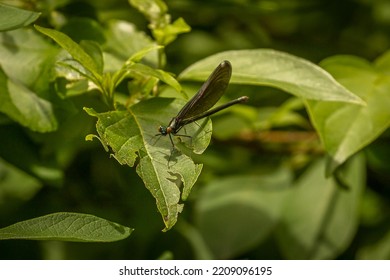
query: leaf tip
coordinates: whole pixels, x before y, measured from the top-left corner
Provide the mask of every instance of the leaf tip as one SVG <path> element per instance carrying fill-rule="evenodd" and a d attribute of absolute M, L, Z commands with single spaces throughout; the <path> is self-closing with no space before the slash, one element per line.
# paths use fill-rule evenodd
<path fill-rule="evenodd" d="M 97 113 L 93 108 L 83 107 L 83 109 L 88 115 L 96 117 L 98 115 Z"/>
<path fill-rule="evenodd" d="M 85 136 L 85 140 L 88 141 L 93 141 L 93 138 L 99 138 L 95 135 L 93 134 L 89 134 Z"/>

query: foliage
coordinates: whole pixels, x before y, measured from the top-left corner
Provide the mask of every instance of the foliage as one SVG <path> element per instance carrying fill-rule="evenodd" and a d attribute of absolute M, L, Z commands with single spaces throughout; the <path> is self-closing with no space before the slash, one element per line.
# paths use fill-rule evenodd
<path fill-rule="evenodd" d="M 122 226 L 94 216 L 75 213 L 56 213 L 52 214 L 25 221 L 0 229 L 2 239 L 18 239 L 49 240 L 51 239 L 65 241 L 92 242 L 110 242 L 119 240 L 128 237 L 132 230 Z"/>
<path fill-rule="evenodd" d="M 385 259 L 390 257 L 388 216 L 388 129 L 390 122 L 390 53 L 383 42 L 390 40 L 383 28 L 390 23 L 386 17 L 372 13 L 378 25 L 376 47 L 362 44 L 366 52 L 357 53 L 351 42 L 367 30 L 355 26 L 352 17 L 347 24 L 337 17 L 320 37 L 317 31 L 336 10 L 325 1 L 312 4 L 301 1 L 273 1 L 243 4 L 228 0 L 221 9 L 217 1 L 182 1 L 182 6 L 174 1 L 151 0 L 101 1 L 52 1 L 20 2 L 18 8 L 1 4 L 0 91 L 0 223 L 0 249 L 4 258 L 157 258 L 171 251 L 173 258 L 269 258 L 314 259 L 355 258 Z M 168 123 L 218 64 L 228 59 L 234 68 L 231 83 L 221 102 L 243 95 L 249 96 L 249 103 L 235 106 L 206 119 L 187 125 L 183 131 L 192 138 L 174 137 L 175 149 L 166 137 L 156 136 L 158 126 Z M 36 241 L 37 246 L 20 255 L 13 255 L 11 246 L 24 246 L 24 239 Z M 352 2 L 337 9 L 352 10 L 358 15 L 365 4 Z M 66 243 L 61 247 L 52 244 L 53 240 L 89 243 Z M 384 3 L 378 1 L 369 7 L 376 12 Z M 336 33 L 341 44 L 329 44 Z M 292 46 L 278 39 L 282 37 L 293 42 Z M 303 9 L 311 12 L 304 14 L 295 13 Z M 325 58 L 317 65 L 310 61 Z"/>

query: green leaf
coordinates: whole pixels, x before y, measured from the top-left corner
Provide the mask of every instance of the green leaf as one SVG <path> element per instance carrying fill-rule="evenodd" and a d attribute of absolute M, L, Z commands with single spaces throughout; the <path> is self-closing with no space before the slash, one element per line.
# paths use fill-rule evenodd
<path fill-rule="evenodd" d="M 186 238 L 187 241 L 191 244 L 196 261 L 197 260 L 209 260 L 214 259 L 213 255 L 209 248 L 205 242 L 200 232 L 196 227 L 189 223 L 185 222 L 185 220 L 180 220 L 175 229 L 182 235 Z"/>
<path fill-rule="evenodd" d="M 80 42 L 80 45 L 88 55 L 92 58 L 95 63 L 96 64 L 98 73 L 103 73 L 104 63 L 103 58 L 103 54 L 99 44 L 94 41 L 86 40 L 84 40 Z"/>
<path fill-rule="evenodd" d="M 47 132 L 56 130 L 58 125 L 56 118 L 54 114 L 53 105 L 48 101 L 39 97 L 39 96 L 17 81 L 7 77 L 3 70 L 0 67 L 0 112 L 4 113 L 12 119 L 24 126 L 34 131 L 41 132 Z"/>
<path fill-rule="evenodd" d="M 58 94 L 64 98 L 76 95 L 80 95 L 93 90 L 97 87 L 92 83 L 89 82 L 88 77 L 85 73 L 85 69 L 76 61 L 72 59 L 70 55 L 66 51 L 62 51 L 57 57 L 57 61 L 55 65 L 56 87 Z"/>
<path fill-rule="evenodd" d="M 376 69 L 384 73 L 389 74 L 390 74 L 390 50 L 386 51 L 386 52 L 376 59 L 375 63 Z"/>
<path fill-rule="evenodd" d="M 342 177 L 348 186 L 350 190 L 342 189 L 333 178 L 326 178 L 323 171 L 326 160 L 318 161 L 309 168 L 300 178 L 291 189 L 283 203 L 284 207 L 281 226 L 277 228 L 277 239 L 285 258 L 292 259 L 332 259 L 341 254 L 350 244 L 357 231 L 359 219 L 359 202 L 363 194 L 363 190 L 365 183 L 365 173 L 364 158 L 360 155 L 351 159 L 342 171 Z"/>
<path fill-rule="evenodd" d="M 363 247 L 359 250 L 357 258 L 363 260 L 389 260 L 390 258 L 390 231 L 387 231 L 387 233 L 383 234 L 379 240 L 375 240 L 374 239 L 375 243 L 373 242 L 368 245 L 363 245 Z"/>
<path fill-rule="evenodd" d="M 78 62 L 87 70 L 93 75 L 89 78 L 97 84 L 101 77 L 102 72 L 99 71 L 101 70 L 90 55 L 86 52 L 84 50 L 80 45 L 73 41 L 70 37 L 63 33 L 55 30 L 42 27 L 35 25 L 35 28 L 40 32 L 44 34 L 52 39 L 59 45 L 64 49 Z"/>
<path fill-rule="evenodd" d="M 43 186 L 43 183 L 39 180 L 27 174 L 21 170 L 12 165 L 8 163 L 2 158 L 0 158 L 0 172 L 1 176 L 0 185 L 0 205 L 5 209 L 9 207 L 15 207 L 19 201 L 22 202 L 30 200 Z"/>
<path fill-rule="evenodd" d="M 140 50 L 135 53 L 130 57 L 129 61 L 134 62 L 139 62 L 147 55 L 152 52 L 163 48 L 163 46 L 155 45 L 150 45 L 152 46 L 148 46 Z"/>
<path fill-rule="evenodd" d="M 46 185 L 57 186 L 62 186 L 64 177 L 64 172 L 53 158 L 47 155 L 43 156 L 40 152 L 42 147 L 31 141 L 25 134 L 25 129 L 19 126 L 4 126 L 0 126 L 0 153 L 2 158 L 19 169 L 32 176 L 38 178 L 40 182 L 44 182 Z M 54 146 L 52 141 L 50 146 Z M 46 139 L 49 137 L 45 134 Z M 61 140 L 63 140 L 62 136 Z"/>
<path fill-rule="evenodd" d="M 216 259 L 226 259 L 233 258 L 256 246 L 266 239 L 280 221 L 280 216 L 286 191 L 291 183 L 292 177 L 290 173 L 287 169 L 282 169 L 272 174 L 264 176 L 243 176 L 229 177 L 213 181 L 203 189 L 198 198 L 196 206 L 196 224 L 200 232 L 214 255 Z"/>
<path fill-rule="evenodd" d="M 281 89 L 302 98 L 313 100 L 332 101 L 336 101 L 360 104 L 365 104 L 362 100 L 337 82 L 329 73 L 316 65 L 306 60 L 283 52 L 267 49 L 258 49 L 256 50 L 249 50 L 227 51 L 213 55 L 194 64 L 186 69 L 180 74 L 179 79 L 186 80 L 191 80 L 204 81 L 212 70 L 223 60 L 228 60 L 232 63 L 233 71 L 231 83 L 240 84 L 269 86 Z"/>
<path fill-rule="evenodd" d="M 79 242 L 113 242 L 127 238 L 132 233 L 133 229 L 121 225 L 92 215 L 77 213 L 59 212 L 16 223 L 7 227 L 0 229 L 0 240 L 15 239 L 42 240 L 53 240 Z"/>
<path fill-rule="evenodd" d="M 139 10 L 150 22 L 149 27 L 151 30 L 154 37 L 159 45 L 167 45 L 176 39 L 179 34 L 189 32 L 191 29 L 189 25 L 185 22 L 183 18 L 179 18 L 172 23 L 171 22 L 171 16 L 167 13 L 168 9 L 166 5 L 163 1 L 159 0 L 148 0 L 144 1 L 136 0 L 130 0 L 130 4 Z"/>
<path fill-rule="evenodd" d="M 164 82 L 172 87 L 178 92 L 182 93 L 182 89 L 181 86 L 175 78 L 174 78 L 168 73 L 162 70 L 152 68 L 144 64 L 136 63 L 135 63 L 125 68 L 130 72 L 130 73 L 135 72 L 138 74 L 155 77 Z"/>
<path fill-rule="evenodd" d="M 202 169 L 202 165 L 194 163 L 191 158 L 181 151 L 187 151 L 186 145 L 196 153 L 202 153 L 210 142 L 211 134 L 211 122 L 207 119 L 186 126 L 181 132 L 190 135 L 192 139 L 173 137 L 176 149 L 172 151 L 172 147 L 169 137 L 156 136 L 159 125 L 166 125 L 177 113 L 185 102 L 177 99 L 174 103 L 172 99 L 155 98 L 137 104 L 131 107 L 126 111 L 115 111 L 103 113 L 97 113 L 90 109 L 85 109 L 89 114 L 98 118 L 97 125 L 98 138 L 106 148 L 110 148 L 113 156 L 120 163 L 133 167 L 137 161 L 137 172 L 144 182 L 147 188 L 156 200 L 157 207 L 163 218 L 165 225 L 165 230 L 169 229 L 176 223 L 178 215 L 182 210 L 183 204 L 179 203 L 180 199 L 186 200 Z M 95 137 L 88 136 L 88 140 Z"/>
<path fill-rule="evenodd" d="M 261 113 L 258 118 L 259 120 L 255 127 L 264 130 L 268 130 L 274 127 L 282 127 L 295 125 L 306 129 L 311 127 L 309 121 L 299 113 L 295 112 L 296 111 L 304 109 L 304 100 L 294 97 L 289 99 L 283 103 L 278 107 L 266 107 L 261 109 Z"/>
<path fill-rule="evenodd" d="M 93 19 L 86 17 L 68 17 L 65 24 L 61 24 L 61 32 L 66 34 L 76 42 L 87 41 L 94 41 L 96 44 L 101 45 L 105 43 L 106 39 L 104 35 L 104 29 L 100 23 Z"/>
<path fill-rule="evenodd" d="M 155 42 L 143 32 L 137 30 L 136 26 L 128 22 L 116 20 L 112 20 L 108 24 L 106 35 L 107 40 L 104 48 L 105 50 L 105 71 L 116 71 L 121 68 L 124 63 L 131 57 L 132 61 L 138 62 L 137 59 L 141 56 L 148 65 L 158 65 L 158 51 L 159 47 L 155 46 Z M 155 51 L 150 50 L 147 48 L 153 48 L 156 47 Z M 146 55 L 143 52 L 148 51 Z"/>
<path fill-rule="evenodd" d="M 367 106 L 361 106 L 345 103 L 308 101 L 307 106 L 311 119 L 325 147 L 331 158 L 327 166 L 327 174 L 330 174 L 349 157 L 365 147 L 371 143 L 389 127 L 390 123 L 390 96 L 388 93 L 390 90 L 390 79 L 388 75 L 377 70 L 365 60 L 356 57 L 348 56 L 334 56 L 323 61 L 322 66 L 330 72 L 337 78 L 339 82 L 362 98 L 366 102 Z"/>
<path fill-rule="evenodd" d="M 181 18 L 178 18 L 176 21 L 163 27 L 164 28 L 157 28 L 152 30 L 157 42 L 162 45 L 167 46 L 167 45 L 175 40 L 179 34 L 186 33 L 191 31 L 191 27 Z"/>
<path fill-rule="evenodd" d="M 25 10 L 13 7 L 0 3 L 0 31 L 6 31 L 16 29 L 27 26 L 37 20 L 41 13 Z"/>
<path fill-rule="evenodd" d="M 19 29 L 13 31 L 7 32 L 0 36 L 0 64 L 7 76 L 21 83 L 26 87 L 37 94 L 41 97 L 49 100 L 53 100 L 53 93 L 49 83 L 52 79 L 52 71 L 53 65 L 59 52 L 59 48 L 51 44 L 36 32 L 31 29 Z"/>
<path fill-rule="evenodd" d="M 158 24 L 161 20 L 166 14 L 168 10 L 167 6 L 163 1 L 159 0 L 129 0 L 130 4 L 144 14 L 145 17 L 153 24 Z"/>

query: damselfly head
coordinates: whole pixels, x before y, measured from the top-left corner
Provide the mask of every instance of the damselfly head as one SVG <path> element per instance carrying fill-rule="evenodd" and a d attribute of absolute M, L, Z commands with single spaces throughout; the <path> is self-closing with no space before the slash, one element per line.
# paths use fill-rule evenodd
<path fill-rule="evenodd" d="M 167 131 L 167 127 L 163 126 L 159 126 L 158 131 L 159 131 L 161 135 L 166 136 L 168 134 Z"/>

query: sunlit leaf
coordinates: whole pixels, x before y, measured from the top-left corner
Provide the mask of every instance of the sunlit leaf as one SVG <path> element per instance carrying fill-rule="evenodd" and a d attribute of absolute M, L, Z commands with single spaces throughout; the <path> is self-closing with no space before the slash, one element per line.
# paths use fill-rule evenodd
<path fill-rule="evenodd" d="M 149 65 L 158 66 L 158 50 L 160 47 L 149 37 L 144 32 L 137 30 L 135 25 L 125 21 L 113 20 L 108 23 L 106 34 L 107 40 L 105 44 L 105 71 L 116 71 L 121 68 L 124 63 L 130 58 L 132 61 L 139 62 L 138 59 L 141 58 Z M 151 48 L 157 48 L 153 51 Z"/>
<path fill-rule="evenodd" d="M 87 54 L 92 58 L 96 65 L 98 73 L 103 73 L 104 62 L 103 59 L 103 54 L 100 45 L 98 44 L 94 41 L 85 40 L 80 42 L 80 45 Z"/>
<path fill-rule="evenodd" d="M 362 59 L 350 56 L 337 56 L 326 59 L 321 65 L 330 72 L 337 78 L 339 82 L 362 98 L 368 105 L 362 106 L 348 103 L 307 101 L 308 109 L 312 120 L 328 153 L 331 157 L 327 167 L 327 173 L 330 174 L 349 157 L 369 144 L 388 128 L 390 124 L 390 96 L 388 93 L 390 90 L 390 80 L 389 76 L 377 70 L 366 61 Z"/>
<path fill-rule="evenodd" d="M 370 244 L 366 245 L 362 245 L 364 246 L 357 252 L 357 257 L 358 259 L 367 260 L 389 260 L 390 258 L 390 231 L 389 231 L 383 235 L 379 240 L 375 240 L 375 244 L 374 242 Z"/>
<path fill-rule="evenodd" d="M 255 50 L 243 50 L 222 52 L 199 61 L 189 67 L 180 74 L 179 79 L 184 80 L 204 80 L 210 71 L 223 60 L 229 60 L 233 68 L 231 83 L 253 85 L 269 86 L 281 89 L 287 92 L 306 99 L 328 101 L 335 101 L 364 104 L 362 100 L 340 84 L 326 71 L 314 64 L 304 59 L 289 54 L 274 50 L 266 49 L 259 49 Z"/>
<path fill-rule="evenodd" d="M 10 6 L 0 3 L 0 31 L 6 31 L 15 29 L 27 26 L 37 20 L 41 13 L 25 10 Z"/>
<path fill-rule="evenodd" d="M 77 213 L 59 212 L 16 223 L 7 227 L 0 229 L 0 240 L 13 239 L 44 240 L 53 240 L 79 242 L 111 242 L 121 240 L 126 238 L 132 233 L 133 229 L 121 225 L 92 215 Z"/>
<path fill-rule="evenodd" d="M 365 171 L 364 160 L 362 156 L 357 156 L 351 160 L 343 171 L 342 176 L 349 188 L 348 190 L 341 188 L 333 178 L 326 178 L 324 172 L 325 159 L 312 165 L 301 177 L 296 183 L 283 203 L 284 207 L 281 226 L 279 227 L 277 232 L 278 242 L 285 258 L 292 259 L 332 259 L 339 255 L 350 244 L 357 229 L 359 217 L 359 202 L 363 191 L 365 180 Z"/>
<path fill-rule="evenodd" d="M 56 130 L 58 124 L 54 113 L 53 104 L 46 100 L 41 98 L 34 92 L 33 92 L 22 84 L 14 80 L 7 77 L 0 67 L 0 88 L 1 92 L 0 97 L 0 112 L 2 112 L 9 116 L 10 118 L 24 126 L 29 128 L 34 131 L 45 132 Z"/>
<path fill-rule="evenodd" d="M 196 224 L 205 241 L 217 259 L 232 258 L 240 254 L 262 242 L 275 228 L 279 222 L 283 203 L 286 191 L 292 180 L 291 174 L 286 170 L 282 170 L 266 176 L 234 176 L 216 180 L 211 182 L 203 189 L 197 202 L 196 211 Z"/>
<path fill-rule="evenodd" d="M 183 143 L 197 153 L 202 153 L 208 145 L 211 135 L 211 124 L 207 119 L 186 126 L 182 131 L 193 138 L 192 139 L 173 137 L 176 144 L 174 151 L 168 136 L 164 137 L 156 136 L 159 125 L 166 125 L 185 103 L 179 100 L 175 102 L 171 99 L 154 98 L 130 107 L 127 111 L 115 111 L 103 113 L 97 113 L 90 109 L 86 109 L 89 114 L 98 118 L 97 127 L 98 136 L 103 145 L 111 150 L 113 156 L 119 163 L 131 166 L 137 165 L 137 172 L 144 182 L 147 188 L 156 200 L 157 206 L 165 224 L 165 230 L 169 229 L 176 223 L 178 214 L 182 211 L 183 206 L 179 199 L 186 200 L 202 169 L 202 165 L 194 163 L 190 157 L 180 151 L 179 148 Z"/>
<path fill-rule="evenodd" d="M 96 81 L 96 79 L 100 77 L 102 73 L 101 73 L 99 68 L 97 64 L 90 55 L 86 52 L 84 50 L 80 45 L 73 41 L 70 37 L 63 33 L 59 31 L 52 29 L 41 27 L 35 24 L 35 28 L 40 32 L 44 34 L 52 39 L 64 49 L 69 52 L 70 55 L 92 74 L 91 80 Z"/>
<path fill-rule="evenodd" d="M 130 73 L 131 75 L 131 72 L 136 72 L 136 73 L 145 75 L 155 77 L 169 85 L 173 87 L 176 91 L 181 93 L 182 91 L 180 84 L 179 84 L 175 78 L 174 78 L 168 73 L 162 70 L 152 68 L 144 64 L 136 63 L 130 65 L 130 66 L 126 68 Z"/>
<path fill-rule="evenodd" d="M 167 12 L 168 8 L 164 1 L 160 0 L 129 0 L 130 4 L 136 8 L 145 15 L 152 24 L 155 24 L 159 22 L 164 16 Z"/>
<path fill-rule="evenodd" d="M 166 46 L 167 45 L 175 40 L 179 34 L 186 33 L 191 31 L 191 27 L 181 18 L 179 18 L 171 24 L 166 25 L 162 28 L 157 28 L 153 30 L 153 34 L 159 44 Z"/>

